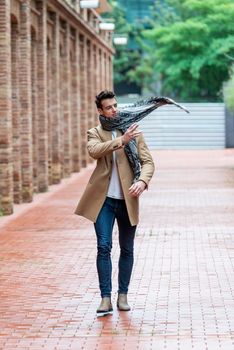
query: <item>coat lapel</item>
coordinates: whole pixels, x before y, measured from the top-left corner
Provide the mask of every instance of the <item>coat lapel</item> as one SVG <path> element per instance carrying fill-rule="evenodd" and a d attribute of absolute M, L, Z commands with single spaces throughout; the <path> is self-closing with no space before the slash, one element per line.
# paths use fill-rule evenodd
<path fill-rule="evenodd" d="M 104 130 L 101 126 L 99 126 L 98 131 L 101 138 L 104 142 L 107 141 L 111 140 L 112 139 L 112 135 L 111 131 Z"/>

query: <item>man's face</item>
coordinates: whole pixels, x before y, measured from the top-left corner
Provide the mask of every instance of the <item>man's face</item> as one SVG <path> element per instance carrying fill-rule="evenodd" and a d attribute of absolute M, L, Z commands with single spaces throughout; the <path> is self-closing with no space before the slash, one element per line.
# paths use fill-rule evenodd
<path fill-rule="evenodd" d="M 115 118 L 117 114 L 117 102 L 115 98 L 109 98 L 101 101 L 102 105 L 102 108 L 98 108 L 99 113 L 108 118 Z"/>

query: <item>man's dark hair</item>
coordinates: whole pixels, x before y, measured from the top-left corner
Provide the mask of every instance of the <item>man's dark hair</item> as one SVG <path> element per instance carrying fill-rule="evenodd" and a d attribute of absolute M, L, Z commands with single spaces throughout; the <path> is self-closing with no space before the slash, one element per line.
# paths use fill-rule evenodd
<path fill-rule="evenodd" d="M 115 93 L 113 91 L 103 90 L 105 91 L 101 91 L 96 97 L 95 103 L 96 103 L 97 108 L 103 109 L 102 108 L 102 100 L 107 99 L 113 98 L 115 97 Z"/>

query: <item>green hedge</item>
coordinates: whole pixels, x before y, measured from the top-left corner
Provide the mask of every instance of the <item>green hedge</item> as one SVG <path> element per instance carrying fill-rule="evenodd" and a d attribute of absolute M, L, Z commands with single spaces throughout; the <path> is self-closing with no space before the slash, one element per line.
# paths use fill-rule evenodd
<path fill-rule="evenodd" d="M 230 111 L 234 111 L 234 68 L 233 66 L 231 78 L 228 82 L 225 83 L 223 90 L 224 96 L 224 100 L 227 107 Z"/>

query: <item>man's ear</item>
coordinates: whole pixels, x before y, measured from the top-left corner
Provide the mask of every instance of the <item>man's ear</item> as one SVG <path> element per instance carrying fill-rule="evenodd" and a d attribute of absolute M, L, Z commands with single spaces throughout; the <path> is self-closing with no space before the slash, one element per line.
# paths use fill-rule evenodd
<path fill-rule="evenodd" d="M 101 114 L 103 113 L 103 110 L 100 108 L 97 108 L 100 115 Z"/>

